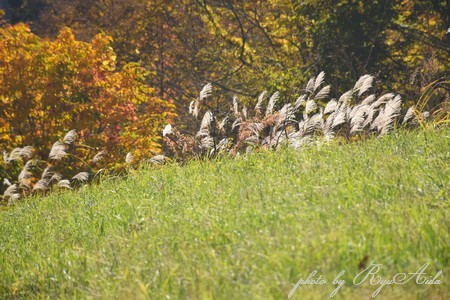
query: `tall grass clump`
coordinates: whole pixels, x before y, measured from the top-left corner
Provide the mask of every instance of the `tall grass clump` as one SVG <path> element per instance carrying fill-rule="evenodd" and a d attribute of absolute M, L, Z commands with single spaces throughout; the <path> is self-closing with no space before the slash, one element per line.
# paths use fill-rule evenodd
<path fill-rule="evenodd" d="M 106 175 L 110 176 L 125 175 L 136 166 L 137 162 L 132 154 L 128 153 L 123 161 L 110 165 L 111 158 L 107 150 L 99 150 L 83 144 L 78 141 L 78 133 L 74 130 L 70 130 L 62 139 L 55 142 L 52 146 L 47 157 L 39 157 L 31 146 L 19 147 L 14 148 L 11 152 L 3 151 L 3 160 L 0 164 L 0 173 L 2 179 L 0 183 L 0 205 L 11 205 L 21 198 L 36 195 L 45 195 L 54 190 L 69 190 L 83 186 L 91 182 L 100 180 L 101 176 Z M 164 164 L 165 156 L 157 155 L 149 159 L 150 164 Z"/>
<path fill-rule="evenodd" d="M 371 136 L 384 136 L 398 126 L 406 127 L 424 123 L 429 114 L 423 111 L 437 87 L 448 83 L 440 82 L 430 90 L 426 90 L 416 106 L 403 109 L 401 96 L 393 93 L 378 95 L 371 93 L 374 77 L 370 75 L 361 76 L 352 88 L 337 98 L 329 99 L 331 86 L 325 84 L 325 75 L 322 71 L 317 77 L 311 78 L 296 100 L 279 106 L 280 92 L 275 92 L 270 95 L 265 91 L 261 93 L 252 110 L 241 104 L 235 95 L 232 99 L 230 105 L 221 105 L 212 99 L 213 89 L 212 83 L 205 85 L 196 100 L 191 102 L 189 112 L 199 127 L 192 133 L 182 133 L 175 127 L 169 124 L 162 131 L 164 147 L 163 152 L 149 159 L 150 164 L 163 165 L 167 159 L 185 161 L 195 158 L 210 158 L 225 154 L 234 156 L 260 149 L 274 150 L 284 146 L 299 149 L 314 143 L 323 143 L 333 140 L 359 140 Z M 36 157 L 32 147 L 28 146 L 15 148 L 10 153 L 3 151 L 4 160 L 0 167 L 2 182 L 0 187 L 1 203 L 10 205 L 19 199 L 34 194 L 47 193 L 53 189 L 70 189 L 84 185 L 90 181 L 98 179 L 100 174 L 124 174 L 140 163 L 130 151 L 121 162 L 115 162 L 114 166 L 104 162 L 106 156 L 108 162 L 115 161 L 117 157 L 108 157 L 107 151 L 93 148 L 78 142 L 76 130 L 71 130 L 60 141 L 56 141 L 45 158 Z M 448 123 L 448 102 L 443 102 L 440 107 L 433 110 L 438 118 L 437 124 Z"/>
<path fill-rule="evenodd" d="M 274 92 L 271 96 L 265 91 L 259 96 L 253 109 L 242 106 L 236 96 L 232 98 L 231 105 L 221 112 L 211 98 L 212 94 L 212 85 L 208 84 L 202 89 L 199 96 L 190 106 L 190 113 L 198 122 L 199 126 L 197 131 L 192 134 L 183 134 L 168 124 L 163 133 L 167 155 L 181 158 L 194 156 L 201 157 L 210 157 L 223 153 L 230 153 L 234 155 L 258 149 L 276 149 L 282 146 L 290 146 L 295 149 L 299 149 L 314 142 L 327 141 L 335 139 L 359 139 L 368 136 L 381 136 L 387 134 L 397 126 L 408 126 L 427 117 L 427 113 L 423 114 L 413 106 L 406 109 L 402 108 L 402 99 L 400 95 L 389 93 L 378 95 L 371 93 L 374 77 L 370 75 L 365 75 L 360 78 L 351 89 L 335 99 L 329 99 L 331 86 L 325 84 L 325 75 L 322 71 L 318 76 L 309 80 L 301 95 L 295 100 L 276 109 L 280 96 L 279 92 Z"/>

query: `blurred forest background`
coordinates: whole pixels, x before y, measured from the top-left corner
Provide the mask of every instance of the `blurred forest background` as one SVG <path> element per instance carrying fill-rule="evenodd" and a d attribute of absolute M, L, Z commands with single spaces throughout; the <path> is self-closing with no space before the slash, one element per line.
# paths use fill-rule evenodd
<path fill-rule="evenodd" d="M 144 155 L 158 152 L 161 132 L 166 122 L 174 122 L 180 127 L 188 127 L 194 122 L 188 114 L 189 102 L 195 99 L 204 84 L 211 82 L 217 95 L 227 102 L 236 94 L 243 103 L 254 103 L 261 90 L 280 91 L 282 101 L 293 101 L 309 78 L 325 70 L 334 96 L 348 89 L 362 74 L 373 74 L 377 80 L 376 89 L 400 92 L 406 101 L 412 103 L 418 100 L 424 87 L 437 80 L 448 80 L 450 61 L 450 0 L 306 0 L 226 1 L 186 0 L 1 0 L 5 13 L 0 30 L 0 136 L 2 147 L 32 145 L 43 152 L 66 130 L 77 129 L 89 144 L 124 154 L 132 147 Z M 436 101 L 445 101 L 445 92 Z"/>

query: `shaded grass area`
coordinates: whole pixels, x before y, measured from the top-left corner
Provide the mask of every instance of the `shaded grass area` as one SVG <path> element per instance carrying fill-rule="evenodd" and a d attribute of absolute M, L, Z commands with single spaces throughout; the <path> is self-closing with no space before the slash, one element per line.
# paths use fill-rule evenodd
<path fill-rule="evenodd" d="M 124 180 L 106 180 L 100 185 L 81 190 L 26 200 L 0 213 L 0 295 L 11 296 L 121 298 L 127 297 L 142 298 L 286 299 L 294 284 L 316 269 L 327 281 L 325 285 L 299 286 L 292 299 L 325 299 L 335 288 L 331 282 L 342 269 L 346 271 L 342 278 L 347 281 L 334 298 L 368 298 L 379 287 L 366 284 L 355 286 L 351 280 L 372 261 L 383 265 L 378 274 L 387 280 L 399 272 L 415 272 L 425 263 L 431 263 L 426 272 L 431 276 L 443 269 L 442 285 L 418 285 L 412 281 L 404 285 L 386 286 L 381 291 L 380 299 L 435 298 L 448 298 L 449 254 L 449 225 L 450 129 L 445 129 L 397 133 L 367 142 L 341 145 L 327 144 L 297 152 L 288 149 L 275 152 L 256 153 L 232 160 L 227 158 L 206 162 L 192 162 L 182 167 L 171 165 L 158 170 L 144 167 Z"/>

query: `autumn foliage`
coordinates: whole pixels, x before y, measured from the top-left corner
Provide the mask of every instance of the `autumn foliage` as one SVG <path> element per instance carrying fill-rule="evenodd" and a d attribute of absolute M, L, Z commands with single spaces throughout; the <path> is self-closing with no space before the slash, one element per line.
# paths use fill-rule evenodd
<path fill-rule="evenodd" d="M 129 63 L 118 69 L 116 65 L 116 55 L 111 46 L 111 38 L 102 34 L 97 35 L 90 43 L 77 41 L 69 28 L 62 28 L 54 40 L 41 38 L 32 33 L 27 25 L 19 23 L 15 25 L 7 25 L 0 28 L 0 144 L 4 150 L 20 146 L 33 146 L 38 155 L 43 156 L 47 155 L 53 143 L 70 130 L 75 129 L 78 133 L 80 144 L 86 145 L 85 150 L 94 154 L 100 150 L 107 150 L 110 161 L 121 161 L 128 151 L 132 151 L 138 156 L 151 155 L 159 151 L 161 130 L 174 116 L 174 106 L 168 101 L 164 101 L 153 94 L 153 89 L 146 84 L 146 79 L 149 74 L 147 70 L 136 63 Z"/>
<path fill-rule="evenodd" d="M 103 170 L 130 168 L 147 156 L 158 163 L 165 161 L 158 154 L 164 152 L 167 157 L 184 160 L 194 157 L 212 157 L 220 153 L 242 153 L 251 148 L 272 148 L 291 143 L 298 147 L 318 136 L 356 139 L 375 134 L 383 134 L 400 123 L 399 117 L 421 124 L 429 116 L 436 116 L 437 123 L 447 124 L 449 117 L 450 33 L 449 2 L 438 0 L 381 0 L 377 1 L 345 0 L 328 1 L 324 0 L 293 1 L 285 0 L 250 1 L 152 0 L 70 0 L 5 0 L 6 15 L 0 11 L 0 150 L 4 150 L 4 163 L 0 161 L 0 177 L 10 181 L 0 188 L 11 199 L 61 187 L 72 187 L 95 177 Z M 369 74 L 374 75 L 370 81 L 372 95 L 356 96 L 357 84 L 350 92 L 346 89 Z M 312 81 L 322 71 L 326 72 L 328 85 L 317 91 L 309 86 Z M 392 99 L 381 96 L 374 104 L 375 95 L 394 90 L 398 95 Z M 268 103 L 265 114 L 259 109 L 266 99 Z M 207 88 L 197 93 L 205 83 Z M 214 97 L 209 99 L 213 87 Z"/>

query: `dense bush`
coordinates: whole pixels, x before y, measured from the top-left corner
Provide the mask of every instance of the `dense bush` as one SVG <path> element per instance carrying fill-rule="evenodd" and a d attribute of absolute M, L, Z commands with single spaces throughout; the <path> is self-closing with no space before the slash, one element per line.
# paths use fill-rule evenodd
<path fill-rule="evenodd" d="M 53 142 L 73 128 L 78 132 L 80 144 L 86 144 L 85 151 L 94 154 L 99 149 L 108 151 L 108 161 L 118 161 L 132 148 L 138 156 L 150 155 L 160 150 L 160 129 L 174 116 L 173 105 L 154 96 L 153 91 L 145 82 L 148 72 L 136 63 L 124 65 L 120 70 L 116 68 L 116 55 L 110 46 L 111 38 L 105 35 L 98 35 L 89 43 L 77 41 L 69 28 L 63 28 L 55 40 L 43 39 L 33 34 L 25 24 L 0 27 L 0 144 L 3 149 L 10 149 L 17 146 L 33 146 L 39 157 L 44 157 L 48 152 Z"/>

